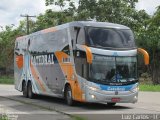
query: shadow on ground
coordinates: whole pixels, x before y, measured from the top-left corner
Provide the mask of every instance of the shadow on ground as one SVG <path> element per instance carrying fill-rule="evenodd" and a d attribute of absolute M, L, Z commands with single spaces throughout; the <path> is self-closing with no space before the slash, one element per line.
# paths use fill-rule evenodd
<path fill-rule="evenodd" d="M 74 106 L 70 106 L 66 105 L 65 100 L 63 99 L 53 97 L 37 95 L 36 96 L 34 99 L 24 98 L 24 97 L 20 95 L 18 96 L 7 96 L 12 99 L 24 101 L 29 103 L 36 104 L 51 108 L 61 111 L 74 112 L 79 111 L 83 111 L 81 110 L 85 111 L 90 110 L 94 111 L 99 110 L 113 110 L 130 109 L 134 109 L 131 107 L 123 106 L 123 104 L 120 105 L 118 104 L 114 106 L 107 106 L 107 104 L 103 104 L 91 103 L 84 103 L 76 102 Z"/>

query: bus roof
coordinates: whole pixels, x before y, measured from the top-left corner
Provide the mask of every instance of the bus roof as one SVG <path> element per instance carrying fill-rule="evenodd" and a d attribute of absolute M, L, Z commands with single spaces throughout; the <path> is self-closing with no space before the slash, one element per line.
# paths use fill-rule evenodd
<path fill-rule="evenodd" d="M 85 26 L 98 27 L 109 28 L 124 29 L 130 29 L 129 27 L 122 25 L 113 23 L 105 22 L 88 21 L 75 21 L 73 22 L 67 23 L 53 27 L 52 27 L 42 30 L 39 31 L 28 35 L 17 37 L 17 41 L 18 40 L 28 37 L 29 36 L 39 35 L 37 34 L 52 32 L 62 29 L 64 29 L 70 26 L 85 27 Z"/>
<path fill-rule="evenodd" d="M 75 25 L 76 27 L 76 24 L 82 26 L 88 26 L 97 27 L 101 27 L 106 28 L 104 27 L 108 28 L 112 28 L 123 29 L 131 29 L 128 27 L 123 25 L 112 23 L 107 22 L 103 22 L 89 21 L 76 21 L 74 22 L 68 23 L 72 25 L 70 26 L 74 26 Z"/>

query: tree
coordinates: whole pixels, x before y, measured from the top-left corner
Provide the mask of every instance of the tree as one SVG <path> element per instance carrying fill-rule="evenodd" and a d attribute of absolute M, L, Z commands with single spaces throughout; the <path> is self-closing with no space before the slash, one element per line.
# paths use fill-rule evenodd
<path fill-rule="evenodd" d="M 149 52 L 150 56 L 150 66 L 152 77 L 153 83 L 156 84 L 160 84 L 160 64 L 159 60 L 160 56 L 160 33 L 159 35 L 160 31 L 160 26 L 159 28 L 160 24 L 159 22 L 160 16 L 160 7 L 158 7 L 158 8 L 154 15 L 149 19 L 147 20 L 149 21 L 143 21 L 145 22 L 145 26 L 139 30 L 139 34 L 137 34 L 138 44 L 142 47 L 144 48 Z"/>
<path fill-rule="evenodd" d="M 72 1 L 74 0 L 44 0 L 46 1 L 46 5 L 54 5 L 59 6 L 65 8 L 60 10 L 66 13 L 63 15 L 68 14 L 72 19 L 68 19 L 71 20 L 83 20 L 94 19 L 98 21 L 109 22 L 123 24 L 128 26 L 132 28 L 133 29 L 138 29 L 136 28 L 140 26 L 136 23 L 138 23 L 139 15 L 139 11 L 138 13 L 135 9 L 135 3 L 139 1 L 137 0 L 78 0 L 80 1 L 76 4 L 77 3 Z M 69 3 L 68 7 L 67 4 L 67 3 Z M 77 8 L 76 6 L 77 4 Z M 64 22 L 66 22 L 65 20 Z"/>
<path fill-rule="evenodd" d="M 49 10 L 46 11 L 45 14 L 41 14 L 37 17 L 37 21 L 35 23 L 34 31 L 38 31 L 43 29 L 51 27 L 62 24 L 68 22 L 72 21 L 73 19 L 69 13 L 65 11 L 60 11 L 56 12 L 49 9 Z"/>
<path fill-rule="evenodd" d="M 4 30 L 1 32 L 0 33 L 0 59 L 1 57 L 0 62 L 0 66 L 1 70 L 3 67 L 4 71 L 3 71 L 6 75 L 7 73 L 12 66 L 13 68 L 13 58 L 14 44 L 15 38 L 20 35 L 21 35 L 21 32 L 17 29 L 13 29 L 13 26 L 6 26 Z"/>
<path fill-rule="evenodd" d="M 19 25 L 17 29 L 18 30 L 20 31 L 25 34 L 24 35 L 28 34 L 27 33 L 27 21 L 25 18 L 23 21 L 22 19 L 19 23 Z M 31 33 L 35 31 L 35 24 L 36 22 L 31 19 L 30 18 L 28 22 L 29 26 L 29 33 Z"/>

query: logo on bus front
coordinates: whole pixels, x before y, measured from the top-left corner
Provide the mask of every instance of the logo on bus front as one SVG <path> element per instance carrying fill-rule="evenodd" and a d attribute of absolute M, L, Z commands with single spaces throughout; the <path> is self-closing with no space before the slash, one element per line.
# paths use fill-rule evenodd
<path fill-rule="evenodd" d="M 107 90 L 110 91 L 125 91 L 125 88 L 121 87 L 108 87 Z"/>

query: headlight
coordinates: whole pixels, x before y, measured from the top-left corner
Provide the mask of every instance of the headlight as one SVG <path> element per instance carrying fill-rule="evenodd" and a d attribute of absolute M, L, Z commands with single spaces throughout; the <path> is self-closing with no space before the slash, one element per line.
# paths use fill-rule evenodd
<path fill-rule="evenodd" d="M 131 90 L 131 92 L 135 92 L 139 91 L 139 86 L 138 85 L 134 86 Z"/>
<path fill-rule="evenodd" d="M 89 86 L 91 87 L 88 88 L 94 91 L 98 90 L 98 88 L 94 87 Z"/>
<path fill-rule="evenodd" d="M 88 88 L 94 91 L 100 90 L 99 89 L 99 87 L 97 86 L 89 86 L 87 85 Z"/>

